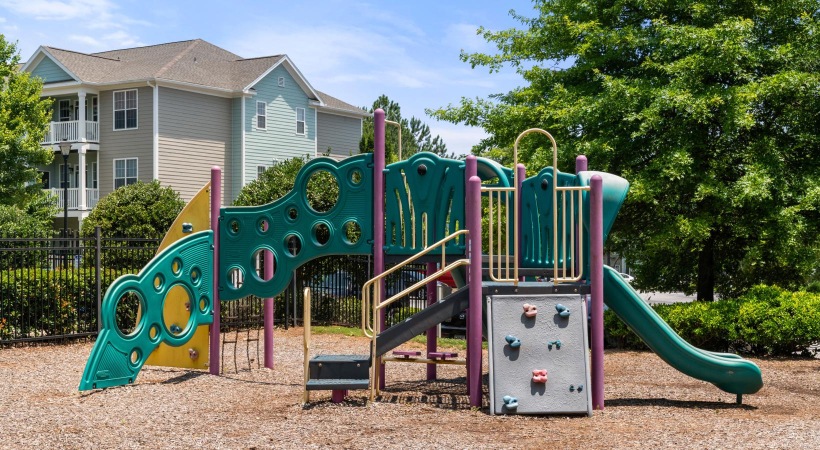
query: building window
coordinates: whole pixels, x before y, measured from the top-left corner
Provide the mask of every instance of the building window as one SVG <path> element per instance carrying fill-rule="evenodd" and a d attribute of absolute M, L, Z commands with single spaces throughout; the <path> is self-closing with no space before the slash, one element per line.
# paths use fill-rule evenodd
<path fill-rule="evenodd" d="M 94 162 L 86 165 L 86 188 L 93 189 L 98 189 L 98 177 L 97 164 L 98 163 Z"/>
<path fill-rule="evenodd" d="M 257 113 L 256 111 L 257 117 L 257 129 L 266 129 L 266 102 L 257 102 L 256 105 Z"/>
<path fill-rule="evenodd" d="M 127 158 L 123 159 L 114 159 L 114 189 L 127 185 L 133 184 L 137 182 L 138 172 L 138 162 L 137 158 Z"/>
<path fill-rule="evenodd" d="M 120 91 L 114 91 L 113 95 L 114 101 L 114 130 L 137 129 L 137 89 Z"/>
<path fill-rule="evenodd" d="M 62 122 L 71 120 L 71 100 L 64 99 L 59 101 L 59 121 Z"/>
<path fill-rule="evenodd" d="M 42 186 L 43 189 L 49 189 L 50 187 L 50 172 L 48 171 L 40 171 L 39 173 Z"/>
<path fill-rule="evenodd" d="M 281 87 L 285 87 L 285 77 L 279 77 L 278 80 L 278 86 Z"/>
<path fill-rule="evenodd" d="M 96 122 L 98 122 L 98 97 L 94 96 L 96 97 L 92 97 L 92 114 L 91 121 Z"/>
<path fill-rule="evenodd" d="M 305 116 L 305 108 L 296 108 L 296 133 L 301 135 L 305 134 L 306 129 Z"/>
<path fill-rule="evenodd" d="M 267 169 L 267 167 L 263 165 L 258 165 L 257 168 L 257 178 L 260 178 Z"/>

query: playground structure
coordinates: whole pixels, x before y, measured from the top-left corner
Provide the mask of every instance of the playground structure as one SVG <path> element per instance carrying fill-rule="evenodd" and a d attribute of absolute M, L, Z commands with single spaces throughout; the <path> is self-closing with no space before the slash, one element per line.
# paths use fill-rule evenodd
<path fill-rule="evenodd" d="M 126 275 L 113 283 L 102 303 L 102 328 L 82 376 L 80 391 L 134 383 L 144 363 L 175 365 L 179 360 L 197 361 L 201 368 L 210 357 L 209 372 L 219 374 L 219 303 L 254 295 L 265 298 L 264 366 L 272 367 L 273 297 L 286 288 L 293 270 L 313 258 L 335 254 L 374 255 L 374 276 L 362 289 L 362 329 L 371 340 L 370 355 L 310 355 L 310 292 L 305 297 L 305 402 L 310 390 L 331 390 L 336 402 L 350 389 L 369 389 L 373 401 L 384 386 L 385 361 L 427 363 L 429 380 L 435 378 L 435 364 L 464 364 L 467 369 L 467 392 L 472 406 L 482 406 L 482 335 L 485 329 L 489 346 L 491 413 L 582 413 L 604 408 L 603 337 L 603 301 L 665 361 L 685 374 L 711 383 L 739 399 L 762 388 L 760 368 L 736 355 L 701 351 L 682 340 L 613 269 L 603 266 L 603 245 L 629 189 L 626 180 L 611 174 L 587 171 L 585 157 L 578 157 L 574 174 L 558 172 L 556 142 L 544 130 L 530 129 L 519 135 L 514 148 L 515 167 L 511 170 L 489 160 L 470 156 L 462 162 L 423 152 L 385 167 L 384 150 L 384 111 L 375 111 L 375 151 L 336 162 L 322 157 L 308 162 L 296 178 L 294 189 L 284 197 L 262 207 L 221 207 L 221 170 L 212 168 L 211 182 L 190 204 L 170 230 L 178 235 L 137 275 Z M 395 351 L 401 343 L 468 309 L 466 360 L 437 350 L 433 332 L 428 332 L 427 353 Z M 460 288 L 440 301 L 428 294 L 428 306 L 404 322 L 386 327 L 385 310 L 412 290 L 433 285 L 444 272 L 451 272 Z M 527 179 L 524 165 L 517 164 L 518 142 L 531 132 L 545 135 L 552 142 L 553 164 Z M 320 171 L 334 177 L 340 189 L 336 203 L 328 211 L 316 211 L 306 197 L 308 181 Z M 385 278 L 409 262 L 427 262 L 427 277 L 385 299 Z M 117 304 L 124 298 L 138 298 L 141 312 L 135 329 L 126 333 L 116 325 Z M 584 295 L 591 294 L 589 343 Z M 159 347 L 168 345 L 167 357 L 151 356 Z M 205 219 L 205 197 L 210 198 L 210 221 Z M 523 281 L 534 276 L 550 278 L 545 282 Z M 209 327 L 209 347 L 202 343 Z M 398 263 L 385 271 L 387 260 Z"/>

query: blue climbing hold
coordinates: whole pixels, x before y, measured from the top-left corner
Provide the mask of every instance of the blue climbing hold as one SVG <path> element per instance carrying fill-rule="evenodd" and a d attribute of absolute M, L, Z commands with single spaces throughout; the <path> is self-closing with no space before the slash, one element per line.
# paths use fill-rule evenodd
<path fill-rule="evenodd" d="M 504 406 L 507 410 L 511 411 L 515 411 L 517 409 L 518 405 L 518 401 L 516 397 L 512 397 L 512 396 L 507 395 L 503 397 Z"/>
<path fill-rule="evenodd" d="M 521 345 L 521 340 L 512 335 L 507 335 L 505 338 L 506 342 L 508 343 L 511 348 L 519 348 Z"/>
<path fill-rule="evenodd" d="M 566 306 L 563 306 L 565 305 L 559 303 L 555 305 L 556 310 L 560 313 L 566 310 L 567 310 Z"/>

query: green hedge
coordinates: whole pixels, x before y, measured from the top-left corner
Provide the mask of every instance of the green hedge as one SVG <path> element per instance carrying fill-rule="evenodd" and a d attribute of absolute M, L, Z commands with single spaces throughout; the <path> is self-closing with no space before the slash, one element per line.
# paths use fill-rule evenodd
<path fill-rule="evenodd" d="M 60 270 L 32 269 L 0 271 L 0 341 L 15 339 L 92 332 L 97 331 L 97 316 L 95 271 L 87 268 Z M 104 292 L 115 278 L 126 272 L 111 272 L 102 272 L 101 287 Z"/>
<path fill-rule="evenodd" d="M 813 353 L 808 349 L 812 344 L 820 343 L 820 294 L 806 291 L 791 292 L 776 287 L 758 286 L 753 288 L 743 297 L 712 302 L 696 302 L 654 306 L 655 311 L 684 339 L 696 347 L 714 351 L 732 351 L 760 356 L 790 356 L 798 353 L 807 355 Z M 611 311 L 605 311 L 605 343 L 610 347 L 633 349 L 647 349 L 644 343 Z"/>

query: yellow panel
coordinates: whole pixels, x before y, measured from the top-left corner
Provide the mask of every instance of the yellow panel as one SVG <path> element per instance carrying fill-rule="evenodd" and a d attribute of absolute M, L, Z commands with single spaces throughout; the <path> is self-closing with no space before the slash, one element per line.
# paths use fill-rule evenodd
<path fill-rule="evenodd" d="M 184 368 L 204 369 L 208 367 L 209 355 L 209 325 L 201 325 L 189 342 L 179 347 L 173 347 L 163 343 L 148 357 L 145 364 L 149 365 Z M 210 183 L 208 183 L 194 196 L 177 217 L 161 243 L 157 252 L 161 251 L 183 237 L 190 234 L 183 232 L 183 223 L 187 223 L 193 226 L 191 233 L 210 229 Z M 188 298 L 177 298 L 178 295 L 184 295 L 179 291 L 171 290 L 164 303 L 163 318 L 167 325 L 176 324 L 184 330 L 189 313 L 185 308 L 179 306 L 185 304 Z M 190 356 L 194 351 L 198 356 L 194 359 Z M 188 307 L 196 307 L 195 304 Z"/>

